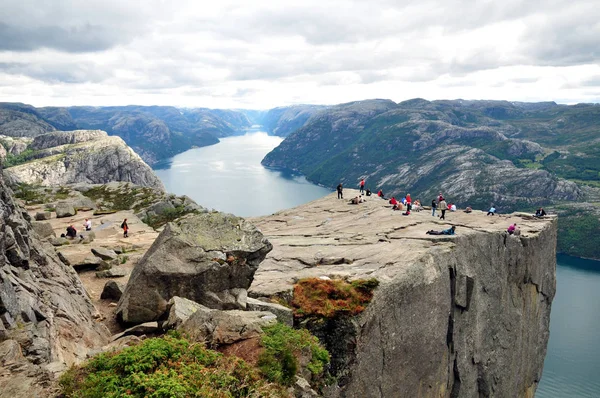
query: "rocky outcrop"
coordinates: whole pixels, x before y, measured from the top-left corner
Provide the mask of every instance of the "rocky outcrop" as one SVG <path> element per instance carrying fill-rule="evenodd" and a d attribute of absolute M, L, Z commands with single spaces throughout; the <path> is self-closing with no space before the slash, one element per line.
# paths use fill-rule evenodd
<path fill-rule="evenodd" d="M 201 214 L 192 214 L 167 225 L 141 260 L 135 266 L 117 309 L 117 316 L 123 323 L 138 323 L 157 320 L 167 311 L 167 302 L 174 296 L 186 298 L 211 308 L 220 309 L 245 309 L 247 292 L 259 264 L 273 247 L 254 226 L 241 218 L 221 213 L 213 212 Z"/>
<path fill-rule="evenodd" d="M 31 155 L 31 161 L 4 170 L 12 184 L 22 183 L 55 186 L 78 183 L 102 184 L 112 181 L 130 182 L 139 185 L 164 190 L 164 186 L 148 165 L 120 138 L 108 135 L 101 131 L 80 130 L 68 132 L 54 132 L 37 136 L 28 147 L 35 152 Z"/>
<path fill-rule="evenodd" d="M 301 127 L 316 113 L 326 108 L 325 106 L 313 105 L 295 105 L 291 106 L 274 108 L 268 111 L 259 119 L 259 123 L 265 128 L 268 133 L 279 136 L 285 137 Z"/>
<path fill-rule="evenodd" d="M 10 192 L 0 175 L 0 272 L 0 352 L 9 353 L 0 364 L 0 395 L 16 397 L 51 396 L 47 389 L 51 383 L 55 370 L 83 360 L 91 347 L 105 345 L 108 340 L 108 330 L 94 319 L 95 311 L 75 271 L 61 262 L 54 253 L 53 249 L 40 241 L 28 221 L 29 217 L 14 202 Z"/>
<path fill-rule="evenodd" d="M 386 200 L 372 199 L 358 206 L 348 205 L 331 195 L 314 202 L 269 216 L 252 220 L 275 245 L 257 272 L 249 295 L 257 297 L 273 296 L 290 297 L 293 284 L 299 279 L 309 277 L 356 279 L 376 278 L 380 284 L 365 312 L 354 318 L 331 319 L 320 323 L 321 329 L 328 327 L 330 339 L 325 341 L 332 355 L 332 368 L 339 384 L 329 390 L 328 396 L 349 397 L 430 397 L 532 396 L 541 377 L 549 331 L 550 306 L 555 293 L 555 252 L 557 220 L 552 217 L 540 220 L 524 214 L 513 214 L 488 217 L 480 211 L 448 213 L 444 223 L 426 211 L 404 216 L 390 209 Z M 441 230 L 452 225 L 457 225 L 457 236 L 433 236 L 424 234 L 430 229 Z M 517 237 L 508 235 L 504 230 L 514 221 L 521 227 L 522 235 Z"/>

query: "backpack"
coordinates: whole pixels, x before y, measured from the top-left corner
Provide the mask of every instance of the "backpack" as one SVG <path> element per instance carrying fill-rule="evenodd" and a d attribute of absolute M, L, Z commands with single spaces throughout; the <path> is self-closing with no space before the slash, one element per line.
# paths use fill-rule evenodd
<path fill-rule="evenodd" d="M 120 227 L 122 229 L 124 229 L 125 225 L 125 222 L 123 222 Z"/>

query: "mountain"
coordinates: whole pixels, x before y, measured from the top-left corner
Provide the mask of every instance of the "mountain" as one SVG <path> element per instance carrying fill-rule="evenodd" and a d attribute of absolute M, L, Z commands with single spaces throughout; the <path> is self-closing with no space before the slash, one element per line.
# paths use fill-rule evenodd
<path fill-rule="evenodd" d="M 212 145 L 219 142 L 219 138 L 238 134 L 251 126 L 251 122 L 243 112 L 235 110 L 218 110 L 203 108 L 183 109 L 167 106 L 82 107 L 50 107 L 36 108 L 29 105 L 14 103 L 0 103 L 0 134 L 15 137 L 32 137 L 56 130 L 101 130 L 120 137 L 140 155 L 148 164 L 154 164 L 161 160 L 175 155 L 193 147 Z"/>
<path fill-rule="evenodd" d="M 575 220 L 575 224 L 559 221 L 559 249 L 570 254 L 600 258 L 600 237 L 584 249 L 579 242 L 598 223 L 600 188 L 600 106 L 592 104 L 568 106 L 550 102 L 534 104 L 502 101 L 430 101 L 414 99 L 399 103 L 382 100 L 361 101 L 329 107 L 314 114 L 304 125 L 289 136 L 263 160 L 264 166 L 291 169 L 306 175 L 310 181 L 334 188 L 339 182 L 354 188 L 361 178 L 366 178 L 368 187 L 374 190 L 382 189 L 386 194 L 398 196 L 408 193 L 428 204 L 441 190 L 447 198 L 458 205 L 484 209 L 493 204 L 503 212 L 533 209 L 540 206 L 550 206 Z M 568 245 L 561 237 L 571 233 L 572 229 L 579 231 Z"/>
<path fill-rule="evenodd" d="M 267 132 L 274 135 L 285 137 L 302 126 L 317 112 L 326 108 L 325 106 L 313 105 L 293 105 L 295 106 L 279 107 L 275 108 L 256 116 L 256 122 L 264 127 Z"/>
<path fill-rule="evenodd" d="M 82 182 L 84 183 L 101 184 L 113 181 L 130 182 L 141 186 L 154 188 L 164 191 L 164 186 L 148 165 L 119 137 L 109 136 L 104 131 L 79 130 L 67 132 L 59 131 L 39 135 L 32 139 L 20 138 L 23 143 L 18 153 L 13 151 L 15 139 L 5 139 L 0 136 L 0 143 L 12 152 L 11 157 L 7 157 L 5 164 L 13 167 L 7 167 L 4 171 L 7 180 L 13 185 L 22 183 L 47 186 L 58 186 Z"/>

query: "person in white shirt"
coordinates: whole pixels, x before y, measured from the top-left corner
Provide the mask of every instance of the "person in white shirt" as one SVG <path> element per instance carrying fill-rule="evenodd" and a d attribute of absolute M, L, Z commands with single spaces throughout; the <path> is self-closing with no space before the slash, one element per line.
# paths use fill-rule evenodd
<path fill-rule="evenodd" d="M 85 219 L 85 221 L 83 225 L 86 231 L 90 231 L 92 228 L 92 224 L 90 219 Z"/>

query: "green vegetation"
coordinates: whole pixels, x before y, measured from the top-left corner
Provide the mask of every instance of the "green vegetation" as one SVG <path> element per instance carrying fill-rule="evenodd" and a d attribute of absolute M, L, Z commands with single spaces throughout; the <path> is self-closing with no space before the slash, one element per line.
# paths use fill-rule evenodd
<path fill-rule="evenodd" d="M 362 280 L 356 280 L 349 283 L 342 280 L 325 280 L 317 278 L 307 278 L 299 281 L 294 287 L 293 299 L 291 304 L 294 310 L 294 316 L 298 318 L 310 316 L 317 316 L 329 318 L 344 314 L 351 315 L 355 315 L 361 313 L 373 297 L 373 290 L 377 287 L 379 283 L 376 279 Z"/>
<path fill-rule="evenodd" d="M 23 164 L 31 160 L 35 154 L 35 150 L 27 149 L 21 153 L 17 155 L 12 154 L 8 152 L 3 164 L 6 169 L 7 168 Z"/>
<path fill-rule="evenodd" d="M 43 193 L 38 186 L 23 183 L 18 185 L 15 191 L 15 196 L 20 199 L 24 201 L 26 205 L 42 204 L 45 203 L 46 196 Z"/>
<path fill-rule="evenodd" d="M 281 386 L 267 382 L 261 374 L 241 359 L 234 357 L 226 357 L 214 351 L 206 349 L 203 344 L 191 342 L 174 334 L 162 337 L 148 339 L 136 346 L 126 348 L 119 352 L 99 354 L 84 364 L 70 369 L 61 377 L 59 383 L 65 398 L 94 398 L 139 397 L 157 398 L 212 397 L 218 398 L 249 397 L 288 397 L 286 390 Z"/>
<path fill-rule="evenodd" d="M 588 258 L 600 258 L 600 247 L 596 238 L 600 227 L 600 221 L 598 215 L 587 210 L 563 207 L 558 207 L 559 214 L 558 223 L 558 234 L 557 251 L 567 254 Z"/>
<path fill-rule="evenodd" d="M 143 218 L 142 221 L 146 224 L 155 229 L 156 229 L 187 214 L 193 213 L 195 211 L 187 211 L 184 205 L 173 208 L 167 209 L 163 211 L 159 214 L 153 216 L 149 215 Z"/>
<path fill-rule="evenodd" d="M 297 371 L 299 367 L 299 357 L 306 356 L 310 358 L 307 368 L 313 376 L 317 377 L 322 375 L 330 359 L 329 354 L 321 345 L 316 337 L 312 335 L 305 329 L 301 329 L 297 330 L 281 323 L 275 325 L 263 328 L 264 333 L 261 337 L 261 344 L 264 350 L 259 356 L 258 365 L 263 374 L 271 381 L 285 385 L 290 385 L 294 382 Z"/>

